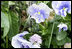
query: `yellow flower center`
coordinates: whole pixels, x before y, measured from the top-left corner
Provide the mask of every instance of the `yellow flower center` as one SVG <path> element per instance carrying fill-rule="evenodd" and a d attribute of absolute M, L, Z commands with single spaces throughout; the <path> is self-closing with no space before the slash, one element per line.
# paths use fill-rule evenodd
<path fill-rule="evenodd" d="M 62 9 L 65 10 L 65 7 Z"/>
<path fill-rule="evenodd" d="M 37 13 L 40 14 L 40 12 Z"/>

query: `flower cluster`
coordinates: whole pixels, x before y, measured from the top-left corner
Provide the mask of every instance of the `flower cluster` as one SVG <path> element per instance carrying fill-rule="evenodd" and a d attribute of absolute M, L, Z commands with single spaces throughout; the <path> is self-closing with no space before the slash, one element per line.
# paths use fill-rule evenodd
<path fill-rule="evenodd" d="M 29 7 L 27 11 L 31 17 L 32 18 L 36 20 L 36 23 L 44 22 L 47 17 L 48 20 L 49 15 L 52 10 L 52 9 L 49 8 L 46 4 L 42 3 L 38 4 L 40 5 L 33 4 Z"/>
<path fill-rule="evenodd" d="M 62 23 L 57 26 L 58 28 L 59 26 L 59 32 L 60 32 L 62 28 L 65 32 L 68 28 L 67 25 Z"/>
<path fill-rule="evenodd" d="M 24 31 L 24 32 L 16 35 L 17 35 L 12 38 L 12 43 L 11 43 L 14 48 L 40 48 L 40 45 L 42 43 L 41 37 L 39 35 L 35 34 L 30 38 L 30 41 L 28 41 L 26 39 L 23 38 L 24 35 L 28 34 L 28 32 L 27 31 Z M 40 38 L 38 38 L 39 36 Z M 35 43 L 36 41 L 37 43 Z M 34 41 L 32 42 L 32 41 Z M 37 39 L 36 38 L 37 38 Z M 37 40 L 38 39 L 38 40 Z M 34 43 L 33 43 L 34 42 Z"/>
<path fill-rule="evenodd" d="M 41 37 L 38 34 L 35 34 L 33 35 L 29 38 L 29 41 L 26 40 L 26 39 L 23 38 L 23 36 L 25 36 L 26 34 L 29 34 L 29 32 L 25 31 L 23 33 L 18 34 L 13 37 L 12 37 L 12 42 L 11 43 L 14 48 L 40 48 L 41 45 L 42 43 L 42 40 Z M 45 21 L 45 19 L 48 19 L 49 18 L 50 13 L 53 10 L 49 8 L 48 6 L 45 4 L 44 3 L 41 3 L 37 5 L 36 4 L 32 4 L 27 10 L 28 13 L 31 16 L 31 18 L 35 19 L 36 23 L 40 23 Z M 62 17 L 66 17 L 67 13 L 71 13 L 71 1 L 52 1 L 52 6 L 55 12 L 57 15 L 61 15 Z M 63 31 L 66 31 L 68 29 L 67 25 L 63 23 L 60 23 L 57 27 L 59 27 L 59 32 L 61 32 L 62 29 L 63 29 Z M 69 43 L 65 44 L 65 46 L 64 46 L 66 48 L 67 46 L 70 47 L 70 44 Z M 69 45 L 69 46 L 68 46 Z"/>
<path fill-rule="evenodd" d="M 71 13 L 71 1 L 52 1 L 52 6 L 55 11 L 55 12 L 57 15 L 61 15 L 62 17 L 66 17 L 67 13 L 65 12 Z"/>

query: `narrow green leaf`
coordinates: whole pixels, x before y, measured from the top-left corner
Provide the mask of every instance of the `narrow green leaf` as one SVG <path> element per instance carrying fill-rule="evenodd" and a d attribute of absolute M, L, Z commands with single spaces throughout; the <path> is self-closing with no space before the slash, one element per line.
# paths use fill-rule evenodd
<path fill-rule="evenodd" d="M 40 30 L 44 30 L 46 28 L 41 24 L 39 24 L 39 26 Z"/>

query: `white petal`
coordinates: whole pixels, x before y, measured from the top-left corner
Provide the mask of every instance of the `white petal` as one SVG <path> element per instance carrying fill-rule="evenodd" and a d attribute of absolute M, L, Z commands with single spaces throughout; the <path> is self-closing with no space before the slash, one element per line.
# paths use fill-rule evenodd
<path fill-rule="evenodd" d="M 24 41 L 23 37 L 21 37 L 25 35 L 29 33 L 27 31 L 23 31 L 25 32 L 15 35 L 17 36 L 12 37 L 12 40 L 11 45 L 15 48 L 21 48 L 22 46 L 20 42 L 21 40 L 21 42 Z"/>
<path fill-rule="evenodd" d="M 21 48 L 22 45 L 19 43 L 17 39 L 19 37 L 14 36 L 12 39 L 11 45 L 15 48 Z"/>
<path fill-rule="evenodd" d="M 49 17 L 49 14 L 52 10 L 53 12 L 53 10 L 49 8 L 46 4 L 42 3 L 41 3 L 37 6 L 39 6 L 39 10 L 44 10 L 46 14 L 48 14 Z"/>
<path fill-rule="evenodd" d="M 32 4 L 27 10 L 27 13 L 29 13 L 31 17 L 33 14 L 35 14 L 36 11 L 34 10 L 38 10 L 38 6 L 36 4 Z"/>
<path fill-rule="evenodd" d="M 67 25 L 63 23 L 60 24 L 56 27 L 58 27 L 62 29 L 64 27 L 68 28 L 67 27 Z"/>

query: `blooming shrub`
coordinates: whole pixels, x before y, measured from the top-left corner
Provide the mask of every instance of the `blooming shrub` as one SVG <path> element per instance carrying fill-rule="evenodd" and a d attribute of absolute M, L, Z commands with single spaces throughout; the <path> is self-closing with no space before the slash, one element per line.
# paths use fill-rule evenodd
<path fill-rule="evenodd" d="M 71 1 L 1 1 L 1 47 L 4 48 L 71 48 Z"/>

